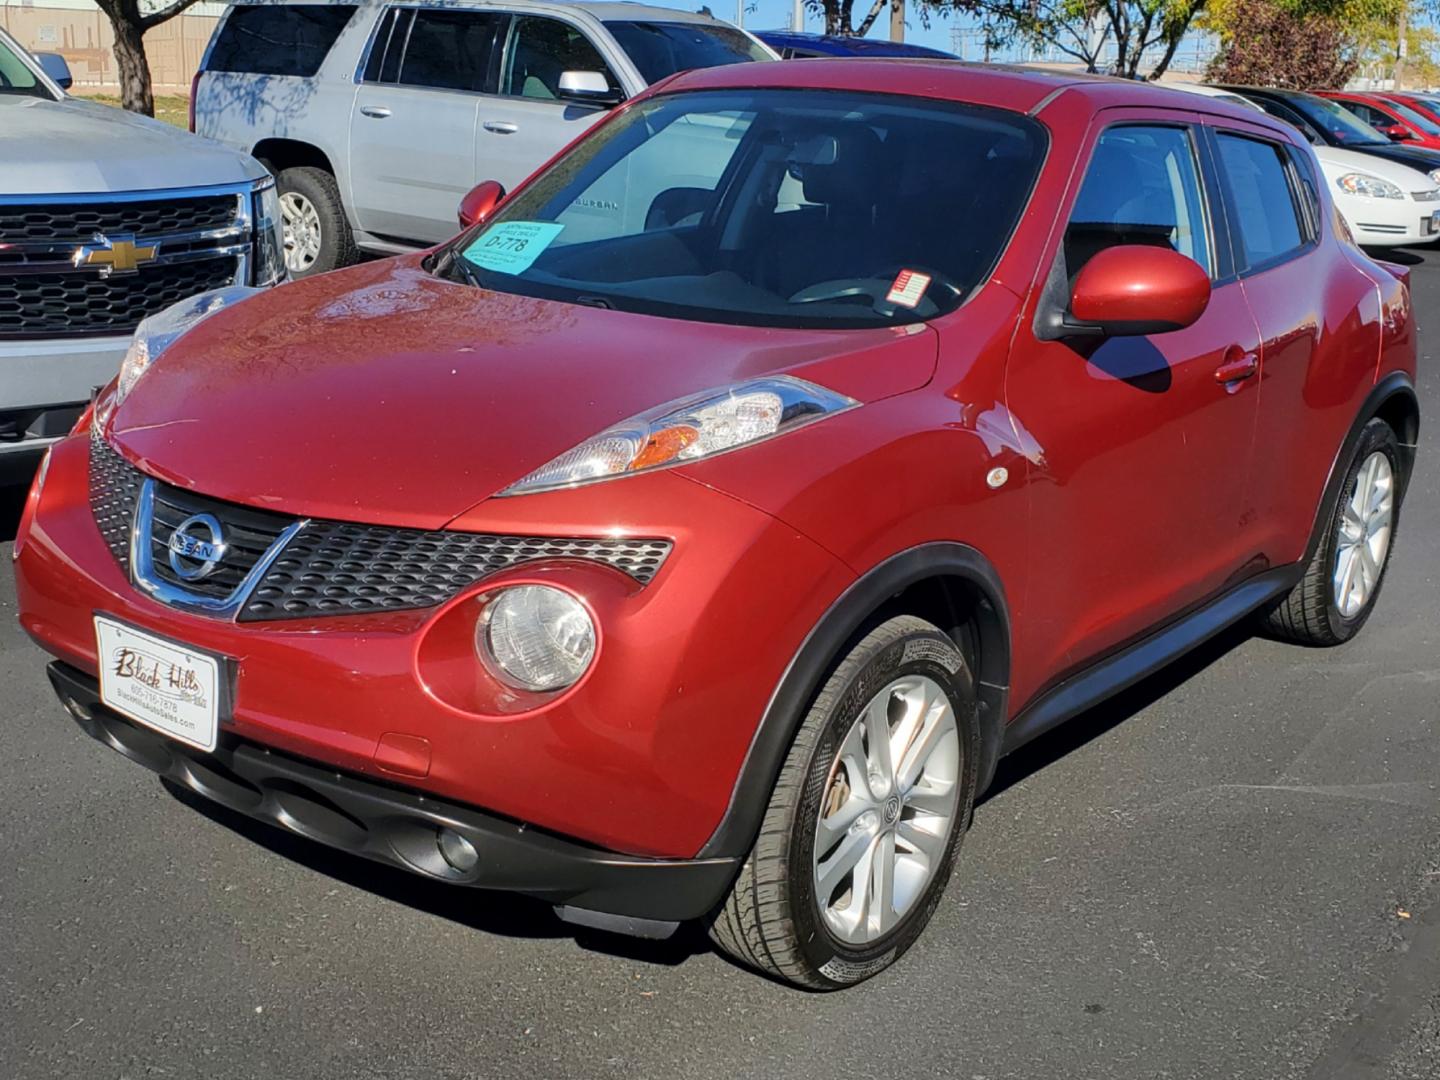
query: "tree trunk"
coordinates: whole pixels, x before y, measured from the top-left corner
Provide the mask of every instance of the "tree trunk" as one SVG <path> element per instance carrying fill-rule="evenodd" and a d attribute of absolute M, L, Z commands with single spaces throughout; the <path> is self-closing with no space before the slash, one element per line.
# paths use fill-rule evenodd
<path fill-rule="evenodd" d="M 111 22 L 115 37 L 114 52 L 117 62 L 121 102 L 125 109 L 149 116 L 154 116 L 154 104 L 150 70 L 143 44 L 143 30 L 132 22 L 111 17 Z"/>

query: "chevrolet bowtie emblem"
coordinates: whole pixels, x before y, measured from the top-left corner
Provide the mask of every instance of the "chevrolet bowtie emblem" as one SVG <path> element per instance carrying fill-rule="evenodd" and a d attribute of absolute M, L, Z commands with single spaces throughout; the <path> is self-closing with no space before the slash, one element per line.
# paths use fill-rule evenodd
<path fill-rule="evenodd" d="M 110 237 L 96 233 L 93 243 L 79 248 L 73 257 L 75 266 L 97 268 L 104 277 L 113 273 L 126 274 L 136 272 L 141 265 L 157 258 L 159 244 L 136 245 L 134 235 L 120 234 Z"/>

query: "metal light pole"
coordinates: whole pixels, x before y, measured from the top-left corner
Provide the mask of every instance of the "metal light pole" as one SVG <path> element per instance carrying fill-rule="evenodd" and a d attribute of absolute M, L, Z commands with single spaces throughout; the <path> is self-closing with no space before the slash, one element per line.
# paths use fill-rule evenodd
<path fill-rule="evenodd" d="M 803 32 L 804 28 L 804 7 L 803 0 L 794 0 L 791 20 L 792 24 L 791 29 L 797 32 Z"/>

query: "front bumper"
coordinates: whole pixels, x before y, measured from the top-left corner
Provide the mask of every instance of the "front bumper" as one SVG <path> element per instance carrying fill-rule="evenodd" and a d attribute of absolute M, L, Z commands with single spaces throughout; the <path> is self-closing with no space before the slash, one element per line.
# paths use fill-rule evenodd
<path fill-rule="evenodd" d="M 1410 199 L 1390 200 L 1337 195 L 1336 201 L 1357 242 L 1366 246 L 1392 246 L 1431 243 L 1440 235 L 1440 204 L 1415 202 Z"/>
<path fill-rule="evenodd" d="M 0 484 L 24 479 L 45 447 L 57 441 L 69 431 L 95 390 L 114 379 L 130 342 L 130 335 L 107 337 L 81 337 L 65 339 L 0 339 Z"/>
<path fill-rule="evenodd" d="M 100 703 L 97 680 L 58 661 L 48 667 L 49 678 L 66 709 L 89 736 L 178 785 L 241 814 L 280 827 L 326 845 L 432 879 L 458 885 L 523 893 L 562 907 L 562 916 L 586 922 L 570 908 L 650 923 L 672 923 L 702 917 L 719 901 L 736 870 L 736 858 L 670 860 L 629 857 L 578 843 L 463 806 L 311 764 L 229 736 L 211 753 L 194 750 L 126 719 Z M 437 844 L 442 829 L 464 836 L 480 856 L 474 868 L 462 873 L 444 859 Z M 611 929 L 645 930 L 616 922 Z"/>
<path fill-rule="evenodd" d="M 439 608 L 275 621 L 240 622 L 183 611 L 152 598 L 133 585 L 99 532 L 89 501 L 89 434 L 64 439 L 52 449 L 48 477 L 17 540 L 15 569 L 21 626 L 49 653 L 92 678 L 98 671 L 95 613 L 227 659 L 233 671 L 231 710 L 221 718 L 221 740 L 240 741 L 535 827 L 588 846 L 645 858 L 695 858 L 724 820 L 760 717 L 790 658 L 826 608 L 854 578 L 843 564 L 771 517 L 697 483 L 663 471 L 626 482 L 478 508 L 466 516 L 474 530 L 518 535 L 572 534 L 598 519 L 631 533 L 669 537 L 676 547 L 655 581 L 643 588 L 613 568 L 574 558 L 541 559 L 486 576 Z M 601 632 L 595 663 L 578 685 L 544 702 L 503 700 L 486 693 L 472 641 L 479 595 L 507 583 L 557 583 L 585 599 Z M 391 752 L 397 740 L 424 753 L 398 761 Z M 478 515 L 510 514 L 498 527 Z"/>

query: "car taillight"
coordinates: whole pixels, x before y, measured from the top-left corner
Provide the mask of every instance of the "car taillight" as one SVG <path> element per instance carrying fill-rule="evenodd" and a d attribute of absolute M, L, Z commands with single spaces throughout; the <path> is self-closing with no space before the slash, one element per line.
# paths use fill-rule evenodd
<path fill-rule="evenodd" d="M 196 131 L 196 98 L 198 91 L 199 83 L 202 72 L 197 70 L 191 81 L 190 94 L 187 111 L 187 118 L 188 130 L 193 133 Z"/>

